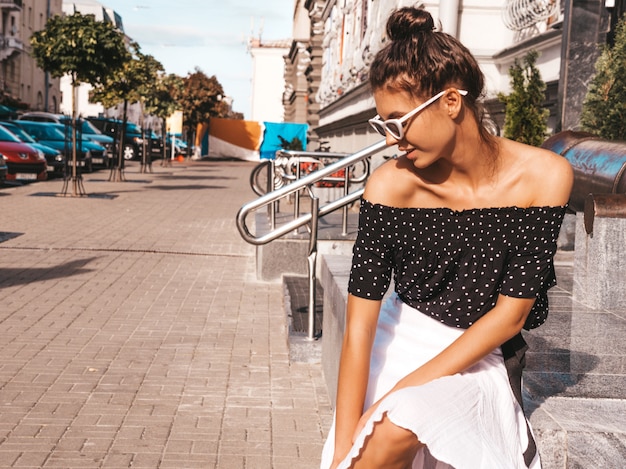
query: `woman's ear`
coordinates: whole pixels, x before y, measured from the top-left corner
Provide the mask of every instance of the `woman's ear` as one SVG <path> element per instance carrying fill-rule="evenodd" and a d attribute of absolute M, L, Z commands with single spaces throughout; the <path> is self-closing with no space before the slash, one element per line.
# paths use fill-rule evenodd
<path fill-rule="evenodd" d="M 456 119 L 461 111 L 463 102 L 462 101 L 462 97 L 456 88 L 449 88 L 444 96 L 444 103 L 447 108 L 448 115 L 453 119 Z"/>

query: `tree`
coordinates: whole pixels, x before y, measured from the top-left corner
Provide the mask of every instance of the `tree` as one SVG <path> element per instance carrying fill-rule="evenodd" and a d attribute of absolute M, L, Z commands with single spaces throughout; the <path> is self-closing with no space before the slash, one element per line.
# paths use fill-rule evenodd
<path fill-rule="evenodd" d="M 66 75 L 70 75 L 72 87 L 72 120 L 73 124 L 72 139 L 72 195 L 76 196 L 84 194 L 81 177 L 77 174 L 76 141 L 76 90 L 81 83 L 87 83 L 96 86 L 104 81 L 127 61 L 128 55 L 122 33 L 111 24 L 107 22 L 96 21 L 95 16 L 76 13 L 68 16 L 55 16 L 49 19 L 44 29 L 33 33 L 30 40 L 33 55 L 39 67 L 56 78 Z"/>
<path fill-rule="evenodd" d="M 163 65 L 155 58 L 151 55 L 140 55 L 140 62 L 139 66 L 143 70 L 145 79 L 138 89 L 140 108 L 141 106 L 141 125 L 143 137 L 143 150 L 142 157 L 141 172 L 151 171 L 151 154 L 148 150 L 147 145 L 148 139 L 145 134 L 145 124 L 146 104 L 147 96 L 153 94 L 157 86 L 160 76 L 164 71 Z"/>
<path fill-rule="evenodd" d="M 593 133 L 607 140 L 626 140 L 626 15 L 619 20 L 615 29 L 614 43 L 612 47 L 605 46 L 595 65 L 596 73 L 592 79 L 582 107 L 581 118 L 581 123 L 583 130 Z"/>
<path fill-rule="evenodd" d="M 188 143 L 192 143 L 195 130 L 199 124 L 209 122 L 211 117 L 224 117 L 228 111 L 226 103 L 222 100 L 224 96 L 224 92 L 222 86 L 214 75 L 209 77 L 197 67 L 194 73 L 190 73 L 183 81 L 183 87 L 181 95 L 178 100 L 181 107 L 184 111 L 183 118 L 183 123 L 187 130 L 187 139 Z"/>
<path fill-rule="evenodd" d="M 501 93 L 498 96 L 499 100 L 505 104 L 505 114 L 504 137 L 534 146 L 540 146 L 544 141 L 547 135 L 547 121 L 550 111 L 542 107 L 545 97 L 546 84 L 542 79 L 539 71 L 535 64 L 538 57 L 538 51 L 531 50 L 524 56 L 522 65 L 517 59 L 509 70 L 510 80 L 512 91 L 508 96 Z"/>
<path fill-rule="evenodd" d="M 171 116 L 174 112 L 180 108 L 177 98 L 181 95 L 183 84 L 183 78 L 173 74 L 166 75 L 164 74 L 159 74 L 155 84 L 148 92 L 145 97 L 146 107 L 146 111 L 162 119 L 163 153 L 163 165 L 167 159 L 167 124 L 166 119 Z"/>
<path fill-rule="evenodd" d="M 123 175 L 124 161 L 124 145 L 123 145 L 128 117 L 127 119 L 128 104 L 142 101 L 142 93 L 156 81 L 158 72 L 163 69 L 162 65 L 151 56 L 142 54 L 138 43 L 131 43 L 129 49 L 129 59 L 118 69 L 108 76 L 92 90 L 90 99 L 101 102 L 107 108 L 123 103 L 123 116 L 119 139 L 117 164 L 112 168 L 109 180 L 118 181 L 125 180 Z"/>

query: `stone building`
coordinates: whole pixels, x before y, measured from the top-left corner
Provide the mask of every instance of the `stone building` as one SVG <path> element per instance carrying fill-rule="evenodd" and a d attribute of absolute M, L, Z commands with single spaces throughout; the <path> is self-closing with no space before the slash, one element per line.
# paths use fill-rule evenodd
<path fill-rule="evenodd" d="M 62 8 L 62 0 L 0 0 L 0 11 L 1 15 L 0 26 L 0 91 L 5 102 L 9 104 L 18 104 L 22 107 L 35 110 L 45 110 L 57 112 L 61 101 L 61 96 L 58 79 L 54 79 L 37 67 L 36 62 L 29 54 L 30 47 L 29 42 L 33 33 L 44 28 L 48 18 L 57 14 L 61 14 Z"/>
<path fill-rule="evenodd" d="M 381 138 L 367 127 L 367 119 L 376 114 L 367 81 L 368 68 L 375 54 L 383 44 L 385 21 L 392 10 L 405 5 L 423 5 L 439 23 L 442 30 L 459 38 L 475 55 L 486 77 L 485 107 L 493 121 L 501 128 L 504 120 L 504 108 L 497 98 L 498 92 L 509 93 L 509 69 L 516 59 L 522 59 L 529 50 L 540 52 L 537 65 L 547 86 L 545 106 L 550 110 L 549 131 L 576 128 L 587 85 L 593 74 L 595 61 L 616 19 L 624 10 L 624 0 L 440 0 L 436 1 L 382 0 L 295 0 L 295 15 L 294 37 L 285 67 L 287 84 L 284 96 L 285 116 L 294 121 L 308 123 L 312 129 L 309 149 L 314 149 L 317 139 L 329 141 L 334 151 L 355 151 Z M 306 11 L 308 18 L 298 14 L 299 10 Z"/>
<path fill-rule="evenodd" d="M 284 109 L 282 103 L 282 91 L 286 86 L 283 70 L 284 58 L 288 52 L 291 44 L 288 40 L 265 42 L 258 38 L 250 39 L 248 46 L 252 61 L 252 71 L 251 120 L 258 121 L 283 122 L 284 116 Z"/>

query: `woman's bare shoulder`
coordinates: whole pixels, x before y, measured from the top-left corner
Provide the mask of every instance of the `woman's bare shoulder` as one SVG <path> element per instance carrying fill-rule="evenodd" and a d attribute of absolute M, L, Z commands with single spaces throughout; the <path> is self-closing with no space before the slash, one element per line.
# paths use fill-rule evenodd
<path fill-rule="evenodd" d="M 365 187 L 364 198 L 373 203 L 391 206 L 404 206 L 415 190 L 415 178 L 413 173 L 404 158 L 390 159 L 375 169 L 369 177 Z"/>
<path fill-rule="evenodd" d="M 573 170 L 567 159 L 547 149 L 527 145 L 516 142 L 509 141 L 509 152 L 518 160 L 520 169 L 528 186 L 534 189 L 534 196 L 533 205 L 548 205 L 553 206 L 567 204 L 573 184 Z"/>

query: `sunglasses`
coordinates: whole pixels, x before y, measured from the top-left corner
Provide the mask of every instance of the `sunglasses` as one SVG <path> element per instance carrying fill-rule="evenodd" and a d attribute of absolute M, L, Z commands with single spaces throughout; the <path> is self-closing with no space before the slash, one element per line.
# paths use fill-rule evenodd
<path fill-rule="evenodd" d="M 387 133 L 390 135 L 396 140 L 401 140 L 404 136 L 404 125 L 408 120 L 444 95 L 448 91 L 442 91 L 420 105 L 400 118 L 394 119 L 382 120 L 378 114 L 367 122 L 380 134 L 385 137 Z M 469 93 L 465 90 L 457 90 L 463 97 Z"/>

